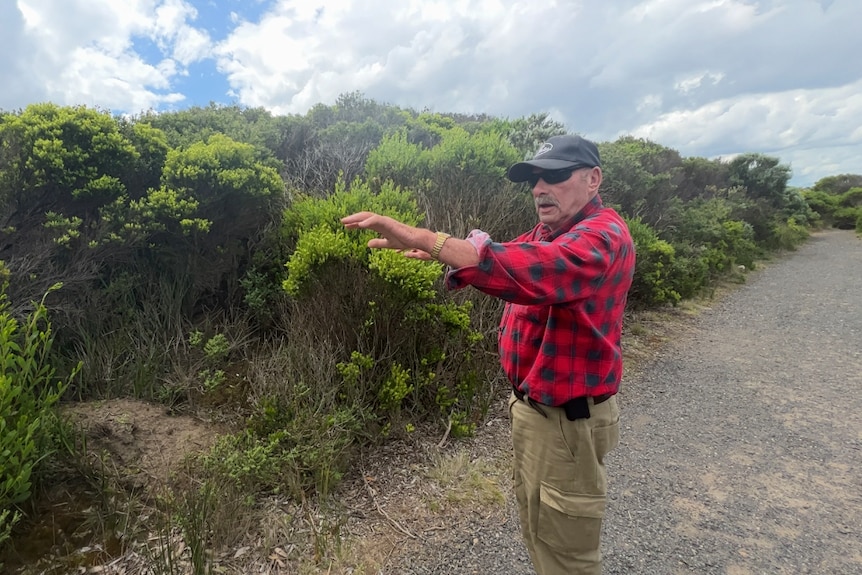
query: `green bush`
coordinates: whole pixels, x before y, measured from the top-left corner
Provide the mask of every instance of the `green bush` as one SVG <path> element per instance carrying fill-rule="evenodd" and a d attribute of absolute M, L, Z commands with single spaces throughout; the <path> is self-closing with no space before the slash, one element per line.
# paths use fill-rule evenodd
<path fill-rule="evenodd" d="M 479 378 L 474 374 L 473 354 L 484 338 L 471 328 L 470 302 L 456 303 L 441 292 L 441 264 L 411 259 L 391 250 L 370 250 L 366 244 L 376 234 L 367 230 L 345 230 L 339 219 L 353 212 L 371 210 L 415 225 L 422 220 L 412 196 L 386 181 L 376 190 L 356 179 L 349 188 L 342 179 L 328 198 L 306 197 L 295 201 L 284 213 L 281 243 L 295 246 L 285 265 L 283 288 L 286 292 L 285 347 L 275 352 L 277 366 L 261 375 L 250 374 L 251 413 L 244 431 L 224 438 L 202 462 L 209 473 L 247 492 L 282 491 L 297 497 L 309 490 L 325 495 L 339 480 L 358 450 L 418 421 L 430 420 L 452 425 L 452 434 L 469 434 L 481 413 L 481 402 L 476 399 Z"/>
<path fill-rule="evenodd" d="M 862 208 L 862 187 L 855 187 L 846 191 L 841 197 L 841 201 L 843 205 L 851 206 L 859 208 Z"/>
<path fill-rule="evenodd" d="M 651 307 L 668 303 L 675 304 L 679 302 L 681 297 L 673 284 L 673 272 L 675 265 L 675 250 L 671 244 L 659 238 L 655 230 L 638 218 L 626 220 L 634 242 L 637 255 L 634 277 L 629 293 L 629 302 L 635 307 Z"/>
<path fill-rule="evenodd" d="M 54 339 L 43 300 L 22 324 L 9 314 L 9 305 L 4 291 L 0 296 L 0 545 L 7 539 L 13 526 L 21 517 L 16 507 L 30 498 L 39 463 L 52 452 L 52 425 L 57 422 L 53 409 L 77 371 L 67 381 L 55 378 L 55 370 L 47 359 Z"/>
<path fill-rule="evenodd" d="M 837 193 L 816 189 L 803 191 L 802 195 L 812 210 L 819 215 L 824 224 L 843 229 L 851 229 L 855 227 L 856 220 L 862 213 L 862 187 L 851 187 L 845 191 Z"/>
<path fill-rule="evenodd" d="M 773 233 L 777 248 L 781 249 L 794 250 L 809 237 L 809 231 L 807 227 L 799 223 L 792 217 L 783 222 L 776 222 Z"/>
<path fill-rule="evenodd" d="M 457 236 L 465 236 L 471 229 L 481 228 L 495 238 L 507 240 L 521 233 L 535 223 L 535 212 L 529 193 L 524 193 L 523 186 L 510 184 L 505 178 L 506 168 L 522 158 L 503 134 L 492 127 L 472 133 L 452 123 L 451 119 L 432 114 L 423 114 L 405 128 L 384 138 L 380 145 L 369 154 L 365 174 L 376 187 L 387 180 L 415 192 L 425 213 L 427 224 Z"/>
<path fill-rule="evenodd" d="M 702 246 L 694 246 L 688 243 L 673 243 L 674 257 L 669 274 L 674 289 L 679 295 L 681 299 L 687 299 L 695 296 L 711 283 L 711 272 L 709 263 L 716 250 Z"/>
<path fill-rule="evenodd" d="M 847 206 L 842 206 L 835 209 L 833 213 L 834 227 L 841 229 L 850 229 L 854 227 L 857 219 L 862 213 L 862 208 Z"/>
<path fill-rule="evenodd" d="M 238 433 L 222 436 L 209 452 L 201 457 L 203 468 L 214 477 L 251 496 L 261 492 L 279 492 L 299 499 L 305 491 L 314 491 L 325 496 L 340 480 L 350 458 L 350 450 L 363 428 L 364 418 L 360 410 L 344 407 L 324 414 L 308 410 L 300 395 L 295 402 L 281 396 L 263 398 L 248 423 L 248 428 Z"/>
<path fill-rule="evenodd" d="M 733 208 L 731 202 L 723 198 L 712 198 L 706 200 L 698 199 L 685 203 L 677 202 L 667 214 L 668 223 L 664 235 L 676 248 L 678 258 L 685 254 L 693 268 L 699 268 L 705 264 L 706 269 L 699 286 L 690 285 L 690 280 L 696 277 L 688 269 L 679 270 L 690 279 L 683 281 L 688 287 L 678 290 L 683 298 L 689 297 L 699 289 L 721 274 L 725 273 L 735 265 L 744 265 L 751 269 L 760 250 L 754 240 L 754 231 L 751 225 L 742 220 L 730 219 Z M 701 263 L 695 263 L 693 259 L 700 259 Z"/>
<path fill-rule="evenodd" d="M 482 338 L 470 329 L 469 306 L 448 302 L 440 304 L 442 267 L 437 263 L 410 259 L 392 250 L 368 250 L 366 243 L 376 234 L 366 230 L 345 231 L 339 219 L 352 212 L 368 210 L 389 215 L 409 224 L 419 224 L 421 217 L 409 193 L 401 191 L 391 183 L 384 183 L 377 194 L 366 184 L 355 181 L 349 191 L 341 184 L 330 198 L 302 200 L 291 207 L 285 217 L 286 233 L 297 235 L 296 247 L 287 264 L 287 277 L 283 286 L 295 298 L 294 305 L 340 311 L 334 318 L 321 318 L 316 328 L 344 344 L 346 353 L 356 352 L 374 359 L 362 384 L 370 387 L 346 394 L 362 405 L 376 397 L 370 408 L 381 420 L 404 409 L 421 417 L 428 414 L 439 385 L 457 386 L 458 371 L 471 347 Z M 458 350 L 454 355 L 439 352 L 443 347 Z M 328 301 L 324 308 L 316 305 L 322 297 Z M 427 362 L 431 356 L 436 357 L 434 366 Z M 345 325 L 352 333 L 344 338 Z M 470 404 L 469 396 L 458 400 Z"/>
<path fill-rule="evenodd" d="M 724 272 L 728 266 L 739 264 L 744 265 L 750 269 L 754 269 L 755 259 L 760 252 L 754 240 L 753 228 L 745 222 L 739 221 L 727 221 L 722 224 L 725 233 L 720 246 L 726 255 L 727 259 L 725 267 L 719 269 Z"/>
<path fill-rule="evenodd" d="M 840 198 L 836 195 L 818 190 L 803 190 L 802 195 L 809 206 L 820 218 L 823 223 L 827 225 L 832 225 L 834 217 L 834 211 L 839 206 Z"/>

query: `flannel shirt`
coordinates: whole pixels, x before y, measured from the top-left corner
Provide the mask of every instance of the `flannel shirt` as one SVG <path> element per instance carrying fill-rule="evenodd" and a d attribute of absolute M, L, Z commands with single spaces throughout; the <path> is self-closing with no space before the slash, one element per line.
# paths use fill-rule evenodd
<path fill-rule="evenodd" d="M 448 289 L 458 289 L 471 285 L 483 292 L 507 301 L 499 329 L 499 349 L 501 364 L 512 385 L 543 405 L 558 406 L 574 398 L 617 393 L 622 375 L 621 333 L 625 306 L 635 267 L 635 248 L 626 224 L 616 211 L 604 206 L 598 194 L 568 224 L 553 234 L 543 223 L 511 242 L 494 243 L 485 232 L 474 230 L 467 239 L 478 249 L 479 264 L 449 271 L 446 280 Z"/>

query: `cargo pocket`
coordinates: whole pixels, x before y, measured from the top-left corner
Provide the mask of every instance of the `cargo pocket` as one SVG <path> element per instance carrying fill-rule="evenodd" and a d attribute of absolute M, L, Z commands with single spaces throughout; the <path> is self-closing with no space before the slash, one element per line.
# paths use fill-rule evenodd
<path fill-rule="evenodd" d="M 606 497 L 599 495 L 590 495 L 564 492 L 542 482 L 540 489 L 540 505 L 537 529 L 537 537 L 553 549 L 580 553 L 599 549 L 602 523 L 606 505 Z"/>

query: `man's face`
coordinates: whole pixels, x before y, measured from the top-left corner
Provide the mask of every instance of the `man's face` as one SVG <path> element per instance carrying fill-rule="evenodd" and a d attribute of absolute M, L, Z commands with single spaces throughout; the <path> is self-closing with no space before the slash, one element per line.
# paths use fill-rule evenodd
<path fill-rule="evenodd" d="M 532 191 L 539 219 L 543 223 L 549 226 L 552 231 L 556 231 L 586 206 L 596 194 L 601 183 L 602 176 L 600 167 L 584 168 L 573 171 L 568 179 L 557 183 L 549 183 L 540 177 L 533 187 Z M 549 179 L 556 181 L 561 175 L 549 172 Z M 540 175 L 546 171 L 534 167 L 533 172 L 534 176 Z"/>

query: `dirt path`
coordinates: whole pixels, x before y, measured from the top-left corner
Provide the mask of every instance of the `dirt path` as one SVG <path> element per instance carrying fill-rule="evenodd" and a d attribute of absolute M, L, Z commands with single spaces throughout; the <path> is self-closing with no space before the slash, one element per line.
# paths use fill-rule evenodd
<path fill-rule="evenodd" d="M 608 465 L 616 470 L 606 549 L 607 573 L 725 573 L 732 575 L 775 573 L 862 574 L 862 283 L 862 243 L 850 233 L 833 232 L 816 236 L 797 253 L 773 265 L 697 321 L 694 332 L 674 343 L 655 363 L 627 385 L 625 397 L 625 441 Z"/>
<path fill-rule="evenodd" d="M 642 371 L 626 380 L 621 398 L 624 432 L 620 448 L 609 457 L 610 499 L 604 542 L 606 574 L 862 574 L 862 242 L 851 231 L 816 234 L 801 250 L 752 275 L 745 285 L 685 326 Z M 507 511 L 482 518 L 472 515 L 450 532 L 402 550 L 385 571 L 392 574 L 533 573 L 520 540 L 510 501 Z"/>

